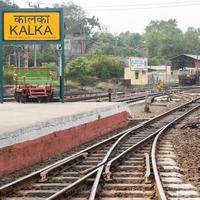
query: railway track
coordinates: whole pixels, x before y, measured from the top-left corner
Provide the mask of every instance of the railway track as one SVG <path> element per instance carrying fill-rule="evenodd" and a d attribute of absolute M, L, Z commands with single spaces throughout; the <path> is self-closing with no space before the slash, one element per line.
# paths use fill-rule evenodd
<path fill-rule="evenodd" d="M 152 93 L 149 87 L 145 90 L 144 88 L 141 88 L 141 92 L 137 90 L 118 91 L 114 91 L 112 94 L 112 101 L 117 102 L 124 102 L 131 103 L 140 100 L 144 100 L 147 94 L 148 95 L 158 95 L 161 93 L 154 92 Z M 108 101 L 108 96 L 107 92 L 73 92 L 69 93 L 69 92 L 65 94 L 65 102 L 69 102 L 88 101 Z M 187 90 L 198 88 L 199 87 L 172 87 L 167 90 L 168 93 L 173 92 Z M 10 102 L 15 101 L 13 93 L 12 95 L 5 95 L 5 101 L 9 101 Z M 58 97 L 53 99 L 54 102 L 58 102 L 60 101 Z M 138 91 L 141 94 L 139 95 L 138 96 Z M 59 94 L 56 95 L 59 96 Z"/>
<path fill-rule="evenodd" d="M 65 98 L 65 102 L 78 102 L 82 101 L 89 102 L 104 102 L 108 101 L 108 94 L 104 93 L 100 94 L 96 93 L 87 93 L 89 94 L 85 94 L 67 95 Z M 139 94 L 132 93 L 128 94 L 121 92 L 116 92 L 118 93 L 113 93 L 112 98 L 112 102 L 123 102 L 130 103 L 145 99 L 147 95 L 154 96 L 160 96 L 164 94 L 160 93 L 150 93 L 145 92 L 138 95 Z M 5 98 L 6 101 L 9 102 L 15 101 L 14 97 L 9 97 Z M 60 101 L 59 98 L 55 98 L 54 97 L 53 102 L 58 102 Z M 36 102 L 37 102 L 35 98 L 34 100 Z M 168 94 L 168 92 L 164 93 L 167 94 Z"/>
<path fill-rule="evenodd" d="M 157 194 L 154 188 L 153 179 L 151 179 L 150 152 L 151 152 L 152 140 L 157 134 L 158 132 L 162 132 L 178 120 L 184 116 L 195 110 L 200 106 L 200 102 L 196 103 L 193 102 L 186 107 L 182 107 L 179 111 L 174 113 L 171 120 L 167 121 L 158 131 L 154 130 L 150 135 L 139 142 L 133 142 L 132 146 L 127 148 L 126 142 L 120 145 L 118 153 L 120 153 L 102 166 L 102 169 L 105 168 L 104 173 L 107 177 L 102 180 L 104 170 L 99 169 L 100 176 L 97 175 L 94 184 L 90 193 L 88 194 L 84 191 L 78 195 L 79 198 L 92 200 L 97 198 L 104 200 L 119 200 L 126 199 L 128 200 L 133 199 L 137 200 L 146 199 L 158 199 L 156 195 Z M 171 191 L 170 195 L 177 198 L 164 198 L 166 199 L 171 199 L 175 200 L 182 199 L 192 199 L 196 200 L 199 198 L 198 193 L 190 188 L 190 190 L 184 192 L 184 183 L 182 189 L 181 186 L 178 187 L 180 191 L 175 191 L 176 187 L 171 187 Z M 164 199 L 159 193 L 160 199 L 164 200 Z M 76 200 L 78 196 L 70 198 Z M 104 182 L 103 186 L 99 187 L 101 185 L 101 181 Z M 130 143 L 130 141 L 135 141 L 130 139 L 126 140 Z M 168 190 L 168 186 L 164 189 Z M 153 127 L 154 125 L 152 122 L 151 124 Z M 159 191 L 160 185 L 157 190 Z M 176 181 L 175 177 L 173 181 Z M 171 180 L 169 176 L 169 181 Z M 188 191 L 188 196 L 186 195 Z M 177 183 L 180 184 L 180 181 Z M 186 184 L 185 190 L 187 186 Z"/>
<path fill-rule="evenodd" d="M 54 164 L 13 182 L 0 188 L 1 199 L 12 200 L 16 200 L 23 199 L 27 200 L 62 199 L 63 195 L 74 200 L 87 199 L 91 200 L 97 198 L 115 200 L 133 198 L 137 200 L 148 198 L 152 198 L 156 195 L 153 189 L 153 182 L 151 181 L 150 160 L 149 153 L 151 149 L 152 141 L 154 138 L 164 127 L 193 109 L 199 107 L 200 103 L 198 99 L 197 99 L 169 111 L 135 127 L 126 130 L 104 141 Z M 105 180 L 101 178 L 104 171 Z"/>
<path fill-rule="evenodd" d="M 157 135 L 153 143 L 152 152 L 152 158 L 153 172 L 154 174 L 157 187 L 158 195 L 159 199 L 164 200 L 200 200 L 200 192 L 197 191 L 197 188 L 190 183 L 188 181 L 184 180 L 183 171 L 179 168 L 177 163 L 176 160 L 177 157 L 174 152 L 174 148 L 171 141 L 172 141 L 173 135 L 168 129 L 175 124 L 177 120 L 174 120 Z M 190 113 L 189 111 L 188 114 Z"/>

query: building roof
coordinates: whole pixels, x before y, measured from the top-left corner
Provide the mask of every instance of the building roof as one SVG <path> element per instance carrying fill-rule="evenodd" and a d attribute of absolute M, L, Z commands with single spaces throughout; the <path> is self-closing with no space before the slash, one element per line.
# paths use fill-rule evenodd
<path fill-rule="evenodd" d="M 186 54 L 181 54 L 179 55 L 172 58 L 171 57 L 171 61 L 173 59 L 175 59 L 182 56 L 186 56 L 196 60 L 200 60 L 200 55 Z"/>

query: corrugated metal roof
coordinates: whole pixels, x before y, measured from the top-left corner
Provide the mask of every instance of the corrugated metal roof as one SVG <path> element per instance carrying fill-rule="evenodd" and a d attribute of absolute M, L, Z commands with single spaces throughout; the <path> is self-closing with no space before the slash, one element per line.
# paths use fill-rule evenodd
<path fill-rule="evenodd" d="M 186 56 L 194 59 L 197 60 L 197 59 L 200 60 L 200 55 L 186 54 L 181 54 L 177 56 L 176 56 L 170 59 L 174 59 L 181 56 Z"/>
<path fill-rule="evenodd" d="M 198 59 L 199 60 L 200 59 L 200 55 L 196 55 L 188 54 L 182 54 L 185 55 L 194 59 Z"/>

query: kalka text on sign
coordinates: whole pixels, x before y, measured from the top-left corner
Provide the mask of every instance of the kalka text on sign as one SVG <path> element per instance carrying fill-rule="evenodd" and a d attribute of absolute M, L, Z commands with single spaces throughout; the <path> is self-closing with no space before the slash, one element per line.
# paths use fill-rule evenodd
<path fill-rule="evenodd" d="M 5 12 L 3 16 L 3 23 L 4 35 L 3 39 L 6 40 L 54 40 L 52 41 L 60 40 L 60 13 L 58 12 Z"/>

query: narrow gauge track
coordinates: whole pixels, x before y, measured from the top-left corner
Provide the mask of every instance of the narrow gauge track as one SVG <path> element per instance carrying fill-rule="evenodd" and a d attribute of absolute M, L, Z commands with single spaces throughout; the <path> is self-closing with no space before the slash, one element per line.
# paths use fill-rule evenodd
<path fill-rule="evenodd" d="M 70 93 L 66 93 L 65 96 L 65 102 L 69 102 L 88 101 L 108 101 L 108 96 L 107 92 L 72 92 Z M 151 92 L 150 88 L 146 88 L 146 90 L 143 88 L 140 90 L 144 93 L 145 92 L 145 94 L 134 97 L 134 94 L 136 94 L 141 91 L 137 90 L 119 91 L 113 91 L 112 96 L 113 101 L 116 102 L 124 102 L 131 103 L 137 101 L 137 98 L 142 98 L 139 100 L 143 100 L 146 96 L 147 95 L 145 91 L 150 91 L 149 92 L 148 95 L 155 95 L 159 93 L 151 93 Z M 168 89 L 167 92 L 173 92 L 187 90 L 198 88 L 199 87 L 172 87 Z M 4 99 L 9 102 L 15 101 L 13 95 L 6 95 Z M 57 102 L 61 101 L 57 98 L 56 98 L 52 101 Z"/>
<path fill-rule="evenodd" d="M 105 165 L 107 163 L 106 172 L 109 180 L 110 176 L 110 166 L 112 168 L 114 163 L 123 157 L 129 152 L 141 145 L 148 140 L 152 140 L 155 135 L 165 126 L 176 118 L 181 116 L 185 112 L 189 110 L 193 107 L 200 104 L 192 101 L 187 103 L 150 120 L 136 127 L 131 128 L 103 142 L 99 145 L 95 145 L 85 150 L 48 167 L 7 185 L 0 188 L 1 199 L 14 200 L 23 199 L 27 200 L 60 199 L 63 194 L 77 194 L 82 199 L 88 199 L 89 195 L 93 200 L 96 196 L 97 188 Z M 125 185 L 125 179 L 122 178 L 133 174 L 123 174 L 118 173 L 118 178 L 115 180 L 121 180 Z M 126 165 L 131 164 L 131 159 L 120 168 L 126 170 L 127 172 Z M 83 185 L 84 189 L 82 192 L 78 192 L 78 185 Z M 143 152 L 149 152 L 150 147 L 146 146 Z M 143 162 L 139 157 L 139 160 L 132 161 L 138 163 Z M 91 186 L 93 191 L 90 193 Z M 128 193 L 124 194 L 127 198 Z M 120 191 L 119 195 L 123 195 Z M 148 159 L 145 160 L 148 164 Z M 134 167 L 130 166 L 129 169 Z M 94 178 L 96 174 L 96 180 Z M 94 183 L 92 188 L 93 181 Z M 84 184 L 86 180 L 86 184 Z"/>
<path fill-rule="evenodd" d="M 137 200 L 152 199 L 157 199 L 155 190 L 154 189 L 153 178 L 151 181 L 151 174 L 150 157 L 149 155 L 151 151 L 152 141 L 155 136 L 161 131 L 165 129 L 186 115 L 200 107 L 200 102 L 196 100 L 182 106 L 171 115 L 169 115 L 156 122 L 152 123 L 150 128 L 144 132 L 140 132 L 141 135 L 149 131 L 149 134 L 140 141 L 134 140 L 134 136 L 130 136 L 124 141 L 119 146 L 117 152 L 115 150 L 115 157 L 110 160 L 111 161 L 106 162 L 99 168 L 91 190 L 82 191 L 79 195 L 72 196 L 71 200 L 72 199 L 76 200 L 81 198 L 82 199 L 86 199 L 93 200 L 97 198 L 104 200 L 119 200 L 126 199 L 128 200 L 133 199 Z M 152 127 L 157 127 L 157 130 L 151 130 Z M 102 180 L 104 170 L 104 180 Z M 195 195 L 194 194 L 191 190 L 191 194 Z M 161 198 L 159 199 L 166 200 Z"/>
<path fill-rule="evenodd" d="M 155 96 L 155 97 L 169 94 L 170 92 L 171 91 L 163 93 L 150 93 L 145 92 L 145 93 L 140 95 L 136 95 L 136 93 L 133 93 L 127 94 L 123 92 L 117 92 L 112 94 L 112 102 L 123 102 L 130 103 L 145 99 L 147 95 L 151 96 Z M 103 94 L 95 93 L 88 93 L 86 94 L 78 94 L 70 96 L 69 95 L 65 97 L 65 102 L 78 102 L 83 101 L 88 102 L 86 101 L 93 102 L 99 102 L 99 101 L 103 102 L 108 101 L 108 94 L 104 93 Z M 4 101 L 10 102 L 15 101 L 14 97 L 8 97 L 4 99 L 6 100 Z M 59 102 L 60 100 L 54 97 L 53 102 Z"/>
<path fill-rule="evenodd" d="M 172 127 L 176 124 L 178 120 L 174 120 L 157 135 L 154 140 L 151 154 L 152 156 L 152 161 L 153 171 L 155 178 L 158 194 L 159 199 L 164 200 L 200 200 L 200 192 L 197 191 L 197 188 L 183 178 L 183 174 L 182 170 L 178 167 L 178 165 L 176 161 L 176 157 L 175 153 L 174 148 L 171 142 L 173 135 L 169 130 Z M 199 104 L 197 108 L 199 108 L 200 103 L 199 99 L 198 102 Z M 186 115 L 191 113 L 189 110 L 186 114 Z M 196 110 L 194 107 L 194 111 Z"/>
<path fill-rule="evenodd" d="M 156 97 L 165 95 L 179 91 L 184 91 L 196 88 L 199 88 L 197 87 L 173 87 L 175 88 L 170 88 L 168 89 L 164 92 L 152 92 L 151 90 L 147 89 L 146 91 L 140 92 L 139 93 L 141 94 L 137 95 L 136 91 L 127 91 L 129 92 L 117 91 L 112 93 L 112 101 L 115 102 L 122 102 L 131 103 L 145 99 L 147 95 L 150 96 L 154 96 Z M 88 93 L 84 95 L 81 94 L 73 97 L 72 95 L 69 99 L 69 95 L 65 100 L 67 102 L 88 101 L 108 101 L 108 94 L 106 93 L 95 94 L 95 93 L 91 95 L 92 94 Z"/>

